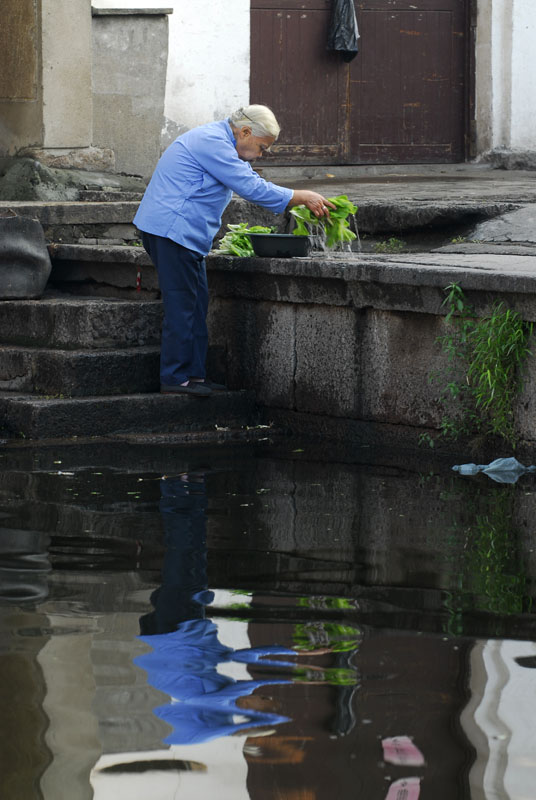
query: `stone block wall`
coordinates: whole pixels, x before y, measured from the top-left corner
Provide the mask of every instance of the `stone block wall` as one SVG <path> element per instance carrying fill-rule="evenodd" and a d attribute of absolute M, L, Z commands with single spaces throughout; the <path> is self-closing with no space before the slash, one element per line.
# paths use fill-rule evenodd
<path fill-rule="evenodd" d="M 457 279 L 478 315 L 488 315 L 494 301 L 502 300 L 528 320 L 536 318 L 536 281 L 527 273 L 516 274 L 516 265 L 509 261 L 509 272 L 500 274 L 468 261 L 472 268 L 452 267 L 448 256 L 427 255 L 427 264 L 419 265 L 413 257 L 349 256 L 347 263 L 323 258 L 278 260 L 208 257 L 212 301 L 209 310 L 210 341 L 218 356 L 218 364 L 230 387 L 255 389 L 258 403 L 266 409 L 267 417 L 300 419 L 305 428 L 344 437 L 358 424 L 369 423 L 400 431 L 412 429 L 416 440 L 423 430 L 439 429 L 443 417 L 461 413 L 451 401 L 445 406 L 440 395 L 453 376 L 438 340 L 445 332 L 444 288 Z M 536 369 L 532 360 L 516 410 L 517 424 L 523 440 L 536 440 L 533 391 Z M 482 262 L 493 256 L 481 256 Z"/>

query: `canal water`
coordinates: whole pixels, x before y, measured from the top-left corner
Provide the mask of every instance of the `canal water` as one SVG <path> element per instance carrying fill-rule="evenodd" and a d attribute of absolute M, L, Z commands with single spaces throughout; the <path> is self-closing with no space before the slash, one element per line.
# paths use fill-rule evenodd
<path fill-rule="evenodd" d="M 119 800 L 248 800 L 459 800 L 531 800 L 536 797 L 536 618 L 534 611 L 536 476 L 524 475 L 514 484 L 500 484 L 483 475 L 463 477 L 442 465 L 393 454 L 380 456 L 369 447 L 338 448 L 295 440 L 272 441 L 268 436 L 256 444 L 178 445 L 165 440 L 44 444 L 4 443 L 0 448 L 0 682 L 2 733 L 0 740 L 0 796 L 4 800 Z"/>

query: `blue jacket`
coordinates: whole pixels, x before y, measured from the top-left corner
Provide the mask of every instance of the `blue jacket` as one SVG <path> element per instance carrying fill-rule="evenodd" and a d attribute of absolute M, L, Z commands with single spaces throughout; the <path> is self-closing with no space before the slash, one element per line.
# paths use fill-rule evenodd
<path fill-rule="evenodd" d="M 250 164 L 239 159 L 231 127 L 228 121 L 222 120 L 195 128 L 177 138 L 166 150 L 159 161 L 134 219 L 134 223 L 139 230 L 168 238 L 205 256 L 211 248 L 213 240 L 221 225 L 221 217 L 234 192 L 249 201 L 267 208 L 275 213 L 282 213 L 292 197 L 293 190 L 266 181 L 254 172 Z"/>

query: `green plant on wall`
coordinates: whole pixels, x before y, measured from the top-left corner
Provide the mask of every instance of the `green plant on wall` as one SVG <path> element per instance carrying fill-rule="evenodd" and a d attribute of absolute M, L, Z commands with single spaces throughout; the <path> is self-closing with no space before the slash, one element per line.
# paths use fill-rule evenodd
<path fill-rule="evenodd" d="M 503 302 L 495 302 L 489 317 L 480 319 L 476 317 L 460 286 L 454 282 L 445 288 L 447 295 L 443 304 L 449 309 L 446 318 L 448 331 L 438 340 L 448 358 L 447 383 L 442 394 L 457 400 L 461 406 L 461 419 L 445 417 L 441 425 L 442 434 L 454 438 L 462 434 L 498 435 L 514 447 L 517 439 L 514 416 L 514 402 L 522 387 L 522 381 L 527 359 L 530 354 L 529 343 L 533 330 L 533 323 L 525 322 L 518 313 L 506 307 Z"/>
<path fill-rule="evenodd" d="M 376 253 L 399 253 L 404 249 L 405 245 L 403 241 L 395 237 L 390 237 L 389 239 L 375 244 L 374 249 Z"/>

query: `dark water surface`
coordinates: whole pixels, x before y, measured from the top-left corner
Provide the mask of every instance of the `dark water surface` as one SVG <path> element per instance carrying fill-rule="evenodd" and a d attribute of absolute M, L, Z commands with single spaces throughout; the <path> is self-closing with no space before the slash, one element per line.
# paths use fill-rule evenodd
<path fill-rule="evenodd" d="M 1 446 L 0 451 L 0 797 L 4 800 L 121 800 L 209 800 L 329 800 L 361 798 L 368 800 L 527 800 L 536 798 L 536 617 L 534 613 L 536 477 L 525 475 L 514 485 L 495 484 L 483 475 L 464 479 L 445 466 L 414 464 L 402 455 L 379 459 L 369 447 L 336 453 L 330 446 L 291 441 L 214 446 L 174 445 L 161 438 L 143 444 L 123 442 Z"/>

